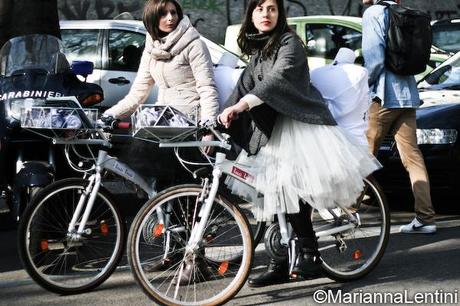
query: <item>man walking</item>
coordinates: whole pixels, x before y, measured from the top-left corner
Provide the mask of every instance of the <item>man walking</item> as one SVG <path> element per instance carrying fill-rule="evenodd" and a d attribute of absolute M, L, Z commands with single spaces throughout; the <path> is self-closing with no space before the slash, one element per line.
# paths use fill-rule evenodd
<path fill-rule="evenodd" d="M 386 39 L 389 26 L 389 16 L 387 7 L 383 5 L 378 5 L 379 0 L 363 0 L 363 4 L 373 5 L 364 12 L 362 21 L 363 31 L 362 49 L 366 67 L 369 74 L 369 84 L 372 101 L 369 111 L 369 125 L 367 136 L 371 153 L 376 155 L 383 139 L 389 132 L 393 133 L 402 162 L 409 175 L 415 200 L 415 209 L 416 217 L 408 224 L 400 227 L 400 232 L 405 233 L 436 233 L 434 218 L 435 213 L 431 201 L 429 180 L 422 154 L 417 145 L 416 132 L 416 116 L 415 109 L 420 105 L 420 101 L 414 76 L 397 75 L 385 67 L 385 57 Z M 384 1 L 390 4 L 399 4 L 399 0 L 394 1 Z"/>

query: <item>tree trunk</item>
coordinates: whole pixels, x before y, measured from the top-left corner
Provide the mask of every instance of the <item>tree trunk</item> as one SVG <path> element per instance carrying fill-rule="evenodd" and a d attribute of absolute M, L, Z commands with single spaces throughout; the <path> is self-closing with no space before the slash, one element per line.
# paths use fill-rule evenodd
<path fill-rule="evenodd" d="M 0 46 L 2 46 L 8 39 L 22 35 L 33 34 L 48 34 L 60 38 L 59 17 L 58 18 L 57 0 L 0 0 Z"/>

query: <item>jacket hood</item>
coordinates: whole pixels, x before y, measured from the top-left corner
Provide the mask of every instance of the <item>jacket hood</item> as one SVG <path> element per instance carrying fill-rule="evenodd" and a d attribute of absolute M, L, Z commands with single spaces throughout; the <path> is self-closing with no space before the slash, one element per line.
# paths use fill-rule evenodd
<path fill-rule="evenodd" d="M 155 59 L 160 60 L 166 60 L 171 58 L 181 53 L 183 49 L 187 47 L 191 42 L 199 38 L 200 36 L 197 30 L 192 26 L 190 21 L 188 17 L 184 16 L 175 29 L 165 37 L 160 40 L 153 41 L 153 46 L 151 54 Z"/>

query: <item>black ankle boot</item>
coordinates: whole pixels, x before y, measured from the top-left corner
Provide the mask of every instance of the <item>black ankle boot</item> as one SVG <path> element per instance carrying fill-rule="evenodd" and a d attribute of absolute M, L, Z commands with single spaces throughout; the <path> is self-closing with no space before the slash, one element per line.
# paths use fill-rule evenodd
<path fill-rule="evenodd" d="M 255 278 L 251 278 L 248 282 L 248 287 L 262 287 L 271 285 L 284 283 L 289 281 L 289 268 L 287 262 L 279 263 L 272 259 L 271 258 L 266 272 Z"/>
<path fill-rule="evenodd" d="M 311 279 L 318 278 L 322 273 L 321 261 L 316 242 L 315 240 L 313 247 L 306 239 L 298 238 L 300 239 L 294 239 L 290 241 L 290 248 L 289 252 L 291 257 L 290 276 L 292 279 L 296 279 L 300 277 L 304 279 Z M 310 246 L 308 247 L 308 243 Z"/>

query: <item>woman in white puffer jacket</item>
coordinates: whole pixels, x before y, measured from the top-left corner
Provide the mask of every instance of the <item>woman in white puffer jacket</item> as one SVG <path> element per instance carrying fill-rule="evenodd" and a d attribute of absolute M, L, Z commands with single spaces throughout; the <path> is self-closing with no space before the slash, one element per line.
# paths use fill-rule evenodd
<path fill-rule="evenodd" d="M 144 103 L 155 83 L 159 86 L 157 105 L 181 105 L 200 106 L 201 112 L 201 120 L 215 120 L 219 110 L 217 89 L 213 77 L 213 69 L 210 54 L 205 44 L 200 38 L 200 33 L 192 26 L 188 17 L 183 15 L 182 9 L 176 0 L 148 0 L 144 9 L 143 21 L 148 33 L 137 76 L 127 96 L 103 114 L 118 119 L 128 116 L 134 112 L 139 105 Z"/>

